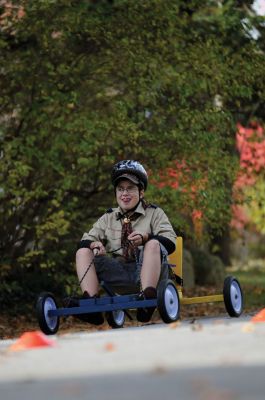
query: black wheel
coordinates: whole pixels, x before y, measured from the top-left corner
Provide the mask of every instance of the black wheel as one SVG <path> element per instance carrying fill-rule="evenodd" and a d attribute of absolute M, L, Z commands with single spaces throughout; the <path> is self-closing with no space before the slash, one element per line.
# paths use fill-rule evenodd
<path fill-rule="evenodd" d="M 157 307 L 162 320 L 166 323 L 170 323 L 175 321 L 179 319 L 180 304 L 178 292 L 172 280 L 163 280 L 158 284 L 157 295 Z"/>
<path fill-rule="evenodd" d="M 118 328 L 122 328 L 124 324 L 125 320 L 125 315 L 124 311 L 120 310 L 116 310 L 118 311 L 112 311 L 106 312 L 106 319 L 108 323 L 111 327 L 115 329 Z"/>
<path fill-rule="evenodd" d="M 226 308 L 228 314 L 232 317 L 238 317 L 242 314 L 243 310 L 243 294 L 239 281 L 235 278 L 231 276 L 227 276 L 224 281 L 223 292 L 225 308 Z"/>
<path fill-rule="evenodd" d="M 51 317 L 49 316 L 49 312 L 50 310 L 54 310 L 58 309 L 56 301 L 54 297 L 51 293 L 45 292 L 40 294 L 37 301 L 36 307 L 37 317 L 40 328 L 42 332 L 48 335 L 50 335 L 54 334 L 58 331 L 60 320 L 59 322 L 59 317 L 55 316 L 56 317 Z"/>

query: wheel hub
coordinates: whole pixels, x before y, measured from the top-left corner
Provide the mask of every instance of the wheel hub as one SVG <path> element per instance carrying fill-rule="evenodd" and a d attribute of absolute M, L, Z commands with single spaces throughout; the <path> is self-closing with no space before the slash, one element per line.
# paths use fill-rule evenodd
<path fill-rule="evenodd" d="M 122 325 L 124 321 L 124 311 L 120 310 L 115 310 L 117 311 L 113 311 L 113 316 L 115 320 L 115 321 L 118 325 Z"/>
<path fill-rule="evenodd" d="M 231 285 L 230 293 L 231 295 L 231 301 L 234 308 L 236 312 L 240 313 L 242 306 L 242 299 L 240 295 L 240 288 L 237 282 L 235 281 L 233 281 Z"/>
<path fill-rule="evenodd" d="M 49 312 L 50 310 L 54 310 L 57 308 L 55 303 L 53 299 L 51 298 L 47 298 L 44 305 L 44 314 L 47 324 L 51 330 L 55 329 L 57 322 L 58 317 L 50 317 Z"/>
<path fill-rule="evenodd" d="M 166 309 L 168 314 L 172 320 L 175 318 L 178 312 L 178 299 L 176 291 L 171 285 L 168 285 L 165 291 L 165 303 Z"/>

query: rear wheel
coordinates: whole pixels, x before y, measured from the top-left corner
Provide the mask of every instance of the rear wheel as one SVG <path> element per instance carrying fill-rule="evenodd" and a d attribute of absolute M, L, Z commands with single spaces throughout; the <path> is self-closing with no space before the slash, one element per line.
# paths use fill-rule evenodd
<path fill-rule="evenodd" d="M 163 280 L 158 284 L 157 295 L 157 304 L 158 310 L 162 320 L 166 323 L 170 323 L 175 321 L 179 319 L 180 304 L 178 292 L 172 280 Z"/>
<path fill-rule="evenodd" d="M 110 311 L 106 312 L 106 319 L 108 323 L 111 327 L 115 329 L 124 327 L 123 326 L 125 321 L 125 312 L 121 310 L 116 310 L 118 311 Z"/>
<path fill-rule="evenodd" d="M 243 294 L 239 281 L 235 278 L 231 276 L 225 277 L 223 291 L 224 298 L 224 302 L 226 309 L 228 313 L 231 317 L 238 317 L 242 314 L 243 310 Z"/>
<path fill-rule="evenodd" d="M 50 310 L 54 310 L 58 309 L 56 301 L 54 297 L 51 293 L 46 292 L 42 292 L 38 298 L 36 306 L 37 317 L 40 328 L 42 332 L 48 335 L 56 334 L 57 330 L 58 332 L 60 320 L 59 322 L 59 317 L 55 316 L 51 317 L 49 316 L 49 312 Z"/>

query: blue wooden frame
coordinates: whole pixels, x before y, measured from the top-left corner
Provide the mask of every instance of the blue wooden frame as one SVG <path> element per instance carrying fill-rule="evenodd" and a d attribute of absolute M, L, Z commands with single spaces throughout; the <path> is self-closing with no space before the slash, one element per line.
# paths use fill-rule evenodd
<path fill-rule="evenodd" d="M 132 294 L 133 295 L 128 295 L 106 296 L 101 298 L 91 299 L 83 299 L 79 300 L 79 306 L 75 307 L 70 307 L 60 308 L 48 311 L 48 315 L 50 318 L 54 317 L 67 316 L 71 315 L 91 313 L 112 311 L 134 309 L 148 307 L 157 307 L 157 299 L 139 300 L 138 295 Z"/>

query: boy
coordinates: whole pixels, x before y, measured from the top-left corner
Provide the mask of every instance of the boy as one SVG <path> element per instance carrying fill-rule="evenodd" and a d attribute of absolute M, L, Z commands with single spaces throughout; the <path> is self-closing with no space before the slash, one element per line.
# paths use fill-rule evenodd
<path fill-rule="evenodd" d="M 140 298 L 157 298 L 156 286 L 162 277 L 167 277 L 168 270 L 164 265 L 167 261 L 167 255 L 175 251 L 176 235 L 166 215 L 162 209 L 152 204 L 148 204 L 144 199 L 144 195 L 148 182 L 148 177 L 144 168 L 138 161 L 130 160 L 124 160 L 114 165 L 111 177 L 118 207 L 107 211 L 93 226 L 88 233 L 84 233 L 76 254 L 76 263 L 77 273 L 80 281 L 85 276 L 81 283 L 81 287 L 84 298 L 90 298 L 98 295 L 100 279 L 108 282 L 116 287 L 132 285 L 140 287 Z M 137 309 L 137 319 L 142 322 L 148 322 L 153 314 L 154 308 Z M 103 322 L 103 317 L 101 313 L 86 315 L 88 322 L 99 324 Z M 111 253 L 112 257 L 106 256 L 106 253 Z M 86 274 L 85 273 L 89 265 L 91 265 Z"/>

